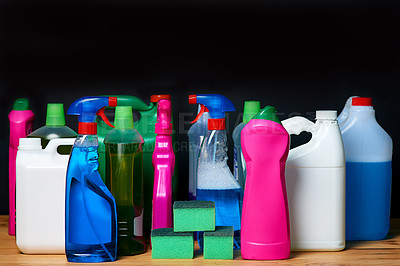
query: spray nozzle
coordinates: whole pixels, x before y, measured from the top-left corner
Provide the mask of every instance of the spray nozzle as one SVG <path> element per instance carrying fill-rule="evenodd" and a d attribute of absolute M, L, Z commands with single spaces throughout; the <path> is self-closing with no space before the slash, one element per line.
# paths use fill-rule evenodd
<path fill-rule="evenodd" d="M 192 123 L 196 122 L 203 114 L 203 113 L 208 111 L 211 119 L 221 119 L 225 118 L 225 112 L 235 111 L 235 108 L 233 104 L 229 99 L 222 95 L 216 94 L 199 94 L 195 95 L 189 95 L 189 104 L 200 104 L 201 108 L 200 111 L 195 119 Z"/>
<path fill-rule="evenodd" d="M 67 112 L 67 114 L 72 115 L 78 115 L 79 127 L 79 134 L 97 134 L 96 123 L 95 121 L 98 114 L 108 126 L 114 127 L 109 121 L 105 115 L 104 110 L 107 107 L 113 107 L 117 106 L 117 97 L 100 97 L 83 97 L 79 99 L 72 103 Z"/>
<path fill-rule="evenodd" d="M 171 101 L 167 99 L 162 99 L 158 101 L 157 114 L 157 122 L 155 125 L 155 133 L 158 134 L 170 134 L 172 133 L 171 112 Z"/>

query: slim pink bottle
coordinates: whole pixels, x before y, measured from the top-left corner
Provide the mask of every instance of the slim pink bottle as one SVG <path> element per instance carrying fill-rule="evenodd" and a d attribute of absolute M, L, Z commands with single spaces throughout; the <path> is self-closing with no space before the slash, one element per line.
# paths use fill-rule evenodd
<path fill-rule="evenodd" d="M 172 228 L 172 176 L 174 172 L 175 159 L 175 155 L 173 151 L 172 140 L 171 136 L 172 132 L 171 113 L 171 101 L 166 99 L 162 99 L 158 101 L 157 118 L 157 122 L 155 125 L 156 141 L 152 159 L 154 170 L 153 206 L 152 211 L 152 229 L 163 228 Z"/>
<path fill-rule="evenodd" d="M 15 235 L 15 199 L 16 177 L 16 157 L 19 143 L 19 139 L 25 137 L 32 132 L 33 125 L 34 119 L 34 115 L 30 108 L 28 99 L 24 98 L 19 98 L 14 102 L 13 109 L 8 116 L 10 125 L 10 131 L 9 154 L 9 216 L 8 235 Z"/>
<path fill-rule="evenodd" d="M 241 253 L 243 259 L 266 260 L 287 259 L 290 255 L 290 227 L 285 178 L 285 165 L 288 154 L 289 146 L 289 136 L 276 115 L 275 107 L 267 106 L 251 119 L 241 132 L 241 143 L 247 171 L 243 203 L 241 230 Z"/>

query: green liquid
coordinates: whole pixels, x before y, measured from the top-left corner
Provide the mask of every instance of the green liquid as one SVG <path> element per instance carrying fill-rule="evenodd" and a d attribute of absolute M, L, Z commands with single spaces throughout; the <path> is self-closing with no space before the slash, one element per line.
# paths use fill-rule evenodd
<path fill-rule="evenodd" d="M 132 255 L 145 252 L 146 246 L 142 228 L 135 228 L 135 217 L 137 225 L 143 214 L 143 153 L 140 144 L 134 143 L 106 143 L 106 185 L 110 190 L 115 199 L 117 207 L 118 231 L 118 255 Z M 140 226 L 143 227 L 143 221 Z"/>

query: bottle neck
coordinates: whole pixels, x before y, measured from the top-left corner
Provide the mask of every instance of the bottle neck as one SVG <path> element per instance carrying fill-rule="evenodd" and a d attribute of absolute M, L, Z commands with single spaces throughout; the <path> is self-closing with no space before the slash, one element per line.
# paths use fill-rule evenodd
<path fill-rule="evenodd" d="M 98 145 L 98 139 L 97 135 L 78 134 L 74 144 L 74 147 L 97 147 Z"/>
<path fill-rule="evenodd" d="M 360 121 L 371 120 L 375 121 L 375 111 L 372 106 L 351 106 L 351 107 L 349 110 L 349 114 L 347 120 L 351 121 L 352 120 Z"/>

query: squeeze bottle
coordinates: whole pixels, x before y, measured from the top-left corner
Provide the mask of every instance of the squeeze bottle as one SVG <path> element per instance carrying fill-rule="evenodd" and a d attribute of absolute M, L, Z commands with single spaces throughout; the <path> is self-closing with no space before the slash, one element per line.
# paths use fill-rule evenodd
<path fill-rule="evenodd" d="M 390 225 L 391 183 L 392 175 L 392 154 L 393 146 L 392 139 L 378 123 L 375 118 L 375 113 L 372 103 L 372 98 L 357 97 L 352 99 L 352 103 L 346 123 L 341 128 L 344 145 L 346 162 L 346 240 L 379 240 L 385 238 L 388 232 Z"/>
<path fill-rule="evenodd" d="M 19 139 L 25 137 L 32 132 L 33 124 L 35 117 L 33 113 L 30 109 L 28 99 L 24 98 L 19 98 L 14 102 L 13 109 L 9 114 L 8 117 L 10 125 L 9 153 L 9 210 L 8 233 L 10 235 L 15 235 L 15 222 L 16 218 L 15 213 L 15 200 L 16 178 L 16 159 L 18 148 L 19 143 Z"/>
<path fill-rule="evenodd" d="M 244 191 L 246 175 L 246 166 L 241 147 L 241 132 L 244 127 L 260 110 L 260 101 L 245 101 L 244 106 L 243 117 L 243 121 L 238 125 L 235 128 L 232 135 L 234 143 L 234 156 L 233 160 L 234 166 L 234 176 Z"/>
<path fill-rule="evenodd" d="M 207 124 L 209 117 L 208 109 L 206 107 L 203 114 L 189 129 L 187 134 L 189 141 L 189 200 L 195 200 L 196 198 L 197 172 L 198 158 L 201 144 L 207 132 Z M 198 108 L 198 114 L 201 109 L 201 104 Z"/>
<path fill-rule="evenodd" d="M 289 134 L 299 134 L 304 131 L 312 134 L 311 140 L 307 143 L 290 150 L 286 166 L 286 178 L 291 228 L 291 250 L 335 251 L 342 250 L 345 246 L 345 160 L 343 143 L 339 127 L 336 119 L 337 111 L 316 111 L 316 124 L 303 117 L 292 117 L 281 122 Z"/>
<path fill-rule="evenodd" d="M 65 125 L 64 107 L 62 103 L 47 103 L 46 125 L 32 132 L 28 137 L 41 138 L 41 144 L 44 149 L 51 139 L 64 138 L 76 138 L 77 135 L 75 131 Z M 65 145 L 59 147 L 59 153 L 62 154 L 69 155 L 72 148 L 72 144 L 63 146 Z"/>
<path fill-rule="evenodd" d="M 104 114 L 105 106 L 117 106 L 117 99 L 113 97 L 82 97 L 71 104 L 68 110 L 67 114 L 79 116 L 79 124 L 78 135 L 74 144 L 68 165 L 66 181 L 65 217 L 66 231 L 65 239 L 66 243 L 66 255 L 69 262 L 98 262 L 115 261 L 117 253 L 117 221 L 116 206 L 114 198 L 103 182 L 98 171 L 98 141 L 96 133 L 97 127 L 95 120 L 98 113 L 105 121 L 109 123 Z"/>
<path fill-rule="evenodd" d="M 247 172 L 246 182 L 243 201 L 242 222 L 241 239 L 241 253 L 243 259 L 264 260 L 287 259 L 290 254 L 290 228 L 285 179 L 285 165 L 289 149 L 289 136 L 277 117 L 275 108 L 271 106 L 267 106 L 251 119 L 243 129 L 241 133 L 241 141 L 244 158 L 246 162 Z"/>
<path fill-rule="evenodd" d="M 194 121 L 196 122 L 204 113 L 206 107 L 209 111 L 208 128 L 207 133 L 202 142 L 198 162 L 197 181 L 196 200 L 211 201 L 215 201 L 215 206 L 216 226 L 233 226 L 235 231 L 238 233 L 241 227 L 240 222 L 240 214 L 239 203 L 242 190 L 240 186 L 234 178 L 227 164 L 227 140 L 225 128 L 225 112 L 236 111 L 231 101 L 224 96 L 217 94 L 198 94 L 189 96 L 189 104 L 201 104 L 201 110 Z"/>
<path fill-rule="evenodd" d="M 21 138 L 19 142 L 16 165 L 16 209 L 17 213 L 16 222 L 16 244 L 21 252 L 29 254 L 65 254 L 65 200 L 66 174 L 69 157 L 69 155 L 65 155 L 59 154 L 57 149 L 65 145 L 72 146 L 76 138 L 65 138 L 53 139 L 49 141 L 45 149 L 42 149 L 40 138 Z"/>
<path fill-rule="evenodd" d="M 166 99 L 161 99 L 158 103 L 157 122 L 155 125 L 155 132 L 157 135 L 155 148 L 153 154 L 154 180 L 152 219 L 152 229 L 165 228 L 172 228 L 172 176 L 174 171 L 175 159 L 175 155 L 173 151 L 171 133 L 172 135 L 171 110 L 171 101 Z"/>
<path fill-rule="evenodd" d="M 115 118 L 114 122 L 115 128 L 108 133 L 104 140 L 106 152 L 106 185 L 110 190 L 116 201 L 118 222 L 118 255 L 133 255 L 145 252 L 146 246 L 145 240 L 143 236 L 143 155 L 142 146 L 144 142 L 142 137 L 136 129 L 134 129 L 132 107 L 128 106 L 117 106 L 115 110 Z"/>
<path fill-rule="evenodd" d="M 144 145 L 142 145 L 143 155 L 143 171 L 144 207 L 143 228 L 145 237 L 150 238 L 152 219 L 152 201 L 154 178 L 154 171 L 152 163 L 152 157 L 154 150 L 156 138 L 155 127 L 157 120 L 157 104 L 160 99 L 171 99 L 171 96 L 167 94 L 162 94 L 158 95 L 152 95 L 150 101 L 149 106 L 140 99 L 138 97 L 125 95 L 109 95 L 109 97 L 117 97 L 119 106 L 132 106 L 133 111 L 138 111 L 140 115 L 139 119 L 134 122 L 134 126 L 144 139 Z M 99 162 L 100 166 L 99 171 L 101 176 L 105 170 L 105 147 L 103 142 L 104 138 L 112 128 L 100 119 L 98 117 L 97 121 L 98 125 L 99 147 Z M 173 186 L 173 198 L 176 199 L 178 194 L 178 177 L 177 173 L 178 167 L 176 159 L 175 163 L 172 186 Z M 176 139 L 176 132 L 174 128 L 174 124 L 173 115 L 172 116 L 172 123 L 173 127 L 172 136 L 173 145 L 175 145 Z"/>

